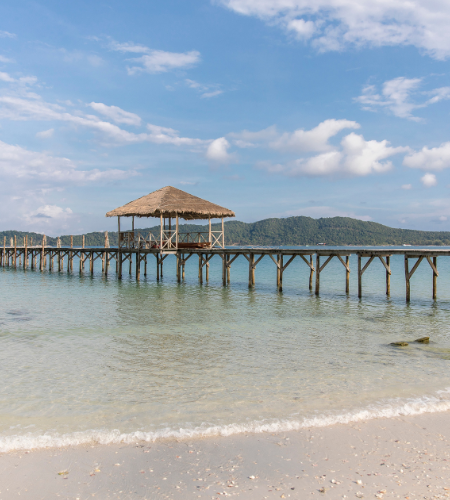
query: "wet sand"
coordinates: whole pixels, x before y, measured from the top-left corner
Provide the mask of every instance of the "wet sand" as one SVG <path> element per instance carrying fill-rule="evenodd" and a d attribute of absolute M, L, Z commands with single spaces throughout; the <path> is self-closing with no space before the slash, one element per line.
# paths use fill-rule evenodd
<path fill-rule="evenodd" d="M 220 499 L 226 496 L 245 499 L 366 498 L 438 499 L 450 497 L 450 412 L 389 419 L 376 419 L 365 422 L 273 434 L 250 434 L 179 441 L 170 440 L 152 443 L 83 446 L 0 454 L 0 500 L 23 498 L 34 499 L 152 499 L 156 498 L 179 499 L 191 498 Z"/>

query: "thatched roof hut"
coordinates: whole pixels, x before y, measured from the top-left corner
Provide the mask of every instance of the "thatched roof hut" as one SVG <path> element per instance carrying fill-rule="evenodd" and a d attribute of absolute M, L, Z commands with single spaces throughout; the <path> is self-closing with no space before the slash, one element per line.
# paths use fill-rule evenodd
<path fill-rule="evenodd" d="M 106 217 L 128 217 L 132 216 L 141 217 L 154 217 L 173 218 L 177 217 L 187 220 L 199 220 L 215 218 L 235 217 L 235 213 L 228 209 L 212 203 L 171 186 L 167 186 L 126 204 L 107 213 Z"/>

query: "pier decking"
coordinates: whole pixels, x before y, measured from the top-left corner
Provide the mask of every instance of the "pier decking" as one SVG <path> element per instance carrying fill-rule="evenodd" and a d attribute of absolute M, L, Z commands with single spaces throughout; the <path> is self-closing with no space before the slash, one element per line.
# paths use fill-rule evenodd
<path fill-rule="evenodd" d="M 150 258 L 155 258 L 157 281 L 163 277 L 163 264 L 168 255 L 174 255 L 176 259 L 176 274 L 178 283 L 185 279 L 185 267 L 188 260 L 195 256 L 198 260 L 198 281 L 209 280 L 209 263 L 213 257 L 220 258 L 222 262 L 222 286 L 227 286 L 231 279 L 231 266 L 238 257 L 245 258 L 248 262 L 248 287 L 255 287 L 255 270 L 259 262 L 266 257 L 273 261 L 276 271 L 276 286 L 280 292 L 283 287 L 283 274 L 294 259 L 300 258 L 309 269 L 309 289 L 314 291 L 318 295 L 320 291 L 320 276 L 330 261 L 335 258 L 341 262 L 346 271 L 345 290 L 350 293 L 350 271 L 349 259 L 350 255 L 356 255 L 358 260 L 358 297 L 362 298 L 362 277 L 374 259 L 379 259 L 385 268 L 386 280 L 386 295 L 390 296 L 390 279 L 391 275 L 390 258 L 394 255 L 404 255 L 406 301 L 410 302 L 410 280 L 422 261 L 427 262 L 432 272 L 432 298 L 437 299 L 437 257 L 450 256 L 450 250 L 409 248 L 399 249 L 347 248 L 349 249 L 305 248 L 292 249 L 259 247 L 200 248 L 163 250 L 158 248 L 96 247 L 53 247 L 45 245 L 45 237 L 41 245 L 28 246 L 26 237 L 24 244 L 18 247 L 16 240 L 10 246 L 6 246 L 6 238 L 0 252 L 0 266 L 20 267 L 39 270 L 64 271 L 64 261 L 67 256 L 66 267 L 67 271 L 73 271 L 75 258 L 79 259 L 79 271 L 84 273 L 87 262 L 89 271 L 93 274 L 95 260 L 100 259 L 102 263 L 102 271 L 106 276 L 111 270 L 111 262 L 114 270 L 120 280 L 124 271 L 124 266 L 128 265 L 128 274 L 132 274 L 133 266 L 136 280 L 140 279 L 142 266 L 146 277 Z"/>

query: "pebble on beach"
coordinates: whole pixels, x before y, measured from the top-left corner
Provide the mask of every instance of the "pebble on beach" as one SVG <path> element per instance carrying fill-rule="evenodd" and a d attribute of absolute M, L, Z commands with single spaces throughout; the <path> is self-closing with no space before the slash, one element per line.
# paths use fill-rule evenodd
<path fill-rule="evenodd" d="M 429 337 L 422 337 L 420 338 L 415 340 L 414 342 L 419 343 L 428 344 L 429 342 Z"/>
<path fill-rule="evenodd" d="M 399 341 L 397 342 L 393 342 L 389 345 L 395 346 L 399 346 L 401 347 L 408 346 L 408 343 L 403 341 Z"/>

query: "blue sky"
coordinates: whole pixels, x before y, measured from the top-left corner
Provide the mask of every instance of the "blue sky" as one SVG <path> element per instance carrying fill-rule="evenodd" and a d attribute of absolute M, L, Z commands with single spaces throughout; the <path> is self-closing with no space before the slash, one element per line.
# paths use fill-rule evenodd
<path fill-rule="evenodd" d="M 449 58 L 450 54 L 450 5 L 447 1 L 401 0 L 195 0 L 74 2 L 18 0 L 0 3 L 0 115 L 1 229 L 35 230 L 51 235 L 115 229 L 116 221 L 103 217 L 107 211 L 168 184 L 235 210 L 237 219 L 250 222 L 265 218 L 304 215 L 315 217 L 348 216 L 404 228 L 450 231 L 450 134 L 448 123 L 450 108 Z M 158 222 L 152 219 L 139 223 L 145 227 Z"/>

